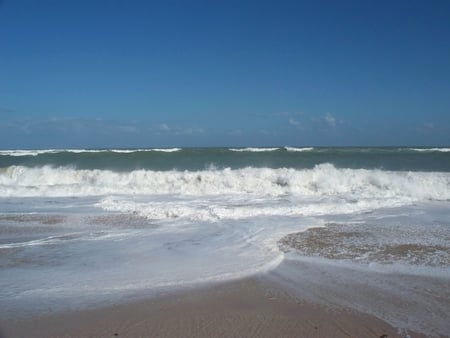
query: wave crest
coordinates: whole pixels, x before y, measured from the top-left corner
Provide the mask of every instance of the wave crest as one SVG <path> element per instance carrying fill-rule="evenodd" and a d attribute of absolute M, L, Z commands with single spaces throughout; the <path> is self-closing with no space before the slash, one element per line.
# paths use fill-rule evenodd
<path fill-rule="evenodd" d="M 19 157 L 24 156 L 37 156 L 43 154 L 73 153 L 77 154 L 88 153 L 122 153 L 129 154 L 127 153 L 146 152 L 166 152 L 168 153 L 173 152 L 177 152 L 182 150 L 182 148 L 141 148 L 139 149 L 56 149 L 34 150 L 0 150 L 0 155 L 7 156 Z"/>
<path fill-rule="evenodd" d="M 305 152 L 312 151 L 315 149 L 312 147 L 289 147 L 287 146 L 283 148 L 286 149 L 284 150 L 291 152 Z"/>
<path fill-rule="evenodd" d="M 81 170 L 65 167 L 55 168 L 47 166 L 36 168 L 17 166 L 0 169 L 0 196 L 7 197 L 47 196 L 80 196 L 118 194 L 136 194 L 149 195 L 158 194 L 204 195 L 247 194 L 269 196 L 291 195 L 296 196 L 333 196 L 349 199 L 400 198 L 414 200 L 450 200 L 450 173 L 416 172 L 404 172 L 358 169 L 339 169 L 330 164 L 320 164 L 311 169 L 280 169 L 260 168 L 228 169 L 212 169 L 197 171 L 166 171 L 136 170 L 129 172 L 115 172 L 107 170 Z"/>
<path fill-rule="evenodd" d="M 415 151 L 418 152 L 450 152 L 450 148 L 410 148 L 409 150 Z"/>
<path fill-rule="evenodd" d="M 268 148 L 250 147 L 246 147 L 248 148 L 231 148 L 228 150 L 235 152 L 270 152 L 275 151 L 280 149 L 278 147 Z"/>

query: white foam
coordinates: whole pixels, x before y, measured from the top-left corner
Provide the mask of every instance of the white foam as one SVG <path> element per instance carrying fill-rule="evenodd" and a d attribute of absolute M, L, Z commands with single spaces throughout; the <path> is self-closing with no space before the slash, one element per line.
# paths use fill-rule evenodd
<path fill-rule="evenodd" d="M 0 150 L 0 155 L 11 156 L 19 157 L 20 156 L 36 156 L 40 154 L 52 153 L 56 153 L 61 152 L 61 150 L 55 149 L 47 149 L 45 150 Z"/>
<path fill-rule="evenodd" d="M 312 151 L 315 149 L 312 147 L 300 147 L 302 148 L 296 147 L 286 147 L 288 146 L 284 147 L 285 150 L 291 152 L 307 152 Z"/>
<path fill-rule="evenodd" d="M 2 314 L 14 316 L 22 311 L 41 311 L 42 307 L 54 309 L 65 309 L 76 304 L 81 308 L 100 305 L 105 300 L 110 301 L 141 294 L 144 289 L 146 296 L 157 294 L 161 290 L 167 292 L 168 288 L 184 287 L 201 283 L 221 281 L 244 277 L 272 269 L 283 261 L 283 253 L 278 250 L 277 239 L 286 233 L 295 230 L 302 230 L 305 226 L 297 220 L 281 226 L 272 219 L 222 223 L 186 222 L 179 218 L 157 226 L 130 227 L 124 222 L 125 229 L 97 224 L 82 225 L 79 232 L 62 234 L 0 247 L 8 252 L 2 258 L 4 264 L 7 254 L 9 258 L 0 277 L 0 297 L 2 301 Z M 19 248 L 27 259 L 16 260 L 16 251 L 11 249 Z"/>
<path fill-rule="evenodd" d="M 276 147 L 274 148 L 260 148 L 252 147 L 249 147 L 245 148 L 231 148 L 228 150 L 235 152 L 270 152 L 275 151 L 280 149 Z"/>
<path fill-rule="evenodd" d="M 0 249 L 7 249 L 22 248 L 36 246 L 44 246 L 62 244 L 70 242 L 79 241 L 88 241 L 111 240 L 116 240 L 114 239 L 123 240 L 131 232 L 127 231 L 116 232 L 106 231 L 102 231 L 100 232 L 92 232 L 84 233 L 82 232 L 64 233 L 64 235 L 58 235 L 45 237 L 40 239 L 32 240 L 27 240 L 20 242 L 16 242 L 4 244 L 0 244 Z"/>
<path fill-rule="evenodd" d="M 183 149 L 181 148 L 143 148 L 141 149 L 116 149 L 100 150 L 97 152 L 104 152 L 123 153 L 127 153 L 146 152 L 166 152 L 168 153 L 181 151 Z M 76 152 L 73 150 L 66 150 L 69 152 Z M 89 152 L 87 151 L 81 150 L 80 152 Z"/>
<path fill-rule="evenodd" d="M 409 150 L 420 152 L 450 152 L 450 148 L 409 148 Z"/>
<path fill-rule="evenodd" d="M 64 153 L 62 152 L 77 153 L 98 153 L 107 152 L 110 150 L 96 149 L 62 149 L 58 152 Z"/>
<path fill-rule="evenodd" d="M 403 203 L 390 199 L 366 201 L 351 203 L 333 198 L 316 200 L 306 199 L 294 199 L 290 201 L 284 200 L 277 203 L 272 202 L 270 197 L 251 205 L 233 203 L 230 198 L 218 199 L 213 198 L 201 200 L 197 198 L 169 201 L 162 201 L 134 200 L 127 197 L 106 197 L 95 205 L 107 211 L 136 214 L 154 220 L 162 221 L 166 220 L 181 219 L 188 221 L 216 222 L 227 220 L 241 220 L 259 217 L 276 217 L 317 216 L 335 214 L 350 214 L 358 212 L 363 212 L 382 207 L 392 207 Z"/>
<path fill-rule="evenodd" d="M 145 195 L 164 194 L 199 195 L 219 195 L 228 194 L 270 196 L 296 196 L 317 198 L 331 196 L 353 203 L 381 199 L 404 202 L 410 202 L 424 200 L 450 200 L 450 173 L 426 172 L 403 172 L 357 169 L 339 169 L 330 164 L 322 164 L 310 169 L 285 169 L 255 168 L 190 171 L 165 171 L 137 170 L 129 172 L 115 172 L 107 170 L 79 170 L 67 167 L 54 168 L 49 166 L 30 168 L 22 166 L 12 166 L 0 170 L 0 196 L 7 197 L 58 196 L 92 196 L 114 194 L 141 194 Z"/>
<path fill-rule="evenodd" d="M 36 156 L 42 154 L 70 153 L 74 153 L 78 154 L 83 153 L 110 153 L 108 152 L 117 153 L 124 153 L 147 152 L 176 152 L 182 150 L 181 148 L 142 148 L 140 149 L 56 149 L 34 150 L 0 150 L 0 155 L 20 157 L 21 156 Z"/>
<path fill-rule="evenodd" d="M 179 148 L 156 148 L 154 149 L 148 149 L 152 151 L 163 152 L 177 152 L 183 149 Z"/>

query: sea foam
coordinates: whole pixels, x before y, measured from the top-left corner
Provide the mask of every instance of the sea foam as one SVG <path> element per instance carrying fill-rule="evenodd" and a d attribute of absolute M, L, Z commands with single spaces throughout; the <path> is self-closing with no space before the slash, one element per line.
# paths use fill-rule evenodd
<path fill-rule="evenodd" d="M 450 148 L 409 148 L 409 150 L 420 152 L 450 152 Z"/>
<path fill-rule="evenodd" d="M 294 152 L 305 152 L 312 151 L 315 149 L 312 147 L 300 147 L 302 148 L 296 147 L 289 147 L 287 146 L 283 148 L 287 151 Z"/>
<path fill-rule="evenodd" d="M 268 148 L 250 147 L 246 147 L 248 148 L 231 148 L 228 150 L 235 152 L 270 152 L 275 151 L 280 149 L 276 147 Z"/>
<path fill-rule="evenodd" d="M 0 155 L 7 156 L 21 157 L 22 156 L 37 156 L 43 154 L 48 154 L 71 153 L 77 154 L 90 153 L 124 153 L 124 154 L 140 152 L 166 152 L 168 153 L 181 151 L 183 148 L 137 148 L 135 149 L 54 149 L 32 150 L 0 150 Z"/>
<path fill-rule="evenodd" d="M 115 194 L 140 194 L 144 195 L 163 194 L 202 195 L 247 194 L 266 196 L 309 196 L 314 197 L 333 196 L 350 200 L 395 198 L 412 200 L 450 200 L 450 173 L 438 172 L 405 172 L 359 169 L 339 169 L 330 164 L 320 164 L 311 169 L 273 169 L 267 168 L 217 169 L 194 171 L 167 171 L 137 170 L 126 172 L 116 172 L 108 170 L 79 170 L 68 167 L 53 167 L 47 166 L 30 168 L 23 166 L 11 166 L 0 170 L 0 195 L 4 197 L 65 196 L 93 196 Z"/>

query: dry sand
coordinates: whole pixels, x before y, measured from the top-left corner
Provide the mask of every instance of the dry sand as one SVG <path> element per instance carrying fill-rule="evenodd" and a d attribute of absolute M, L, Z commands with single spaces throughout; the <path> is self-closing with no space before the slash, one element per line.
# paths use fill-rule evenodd
<path fill-rule="evenodd" d="M 343 309 L 339 310 L 325 308 L 290 297 L 281 290 L 260 278 L 251 278 L 177 293 L 157 298 L 126 304 L 121 304 L 105 308 L 38 317 L 18 320 L 0 321 L 0 337 L 378 337 L 404 337 L 407 333 L 399 334 L 398 330 L 383 321 L 371 316 Z M 407 332 L 410 337 L 424 337 L 413 332 Z"/>

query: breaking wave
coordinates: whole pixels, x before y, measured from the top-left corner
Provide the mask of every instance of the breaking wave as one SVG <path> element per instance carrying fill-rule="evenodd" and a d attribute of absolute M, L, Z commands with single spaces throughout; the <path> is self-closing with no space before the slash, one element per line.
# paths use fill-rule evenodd
<path fill-rule="evenodd" d="M 77 154 L 84 153 L 125 153 L 148 152 L 176 152 L 182 150 L 181 148 L 143 148 L 141 149 L 56 149 L 34 150 L 0 150 L 0 155 L 17 157 L 24 156 L 37 156 L 43 154 L 73 153 Z"/>
<path fill-rule="evenodd" d="M 450 148 L 410 148 L 410 150 L 420 152 L 450 152 Z"/>
<path fill-rule="evenodd" d="M 287 146 L 283 148 L 287 151 L 294 152 L 301 152 L 312 151 L 315 149 L 312 147 L 287 147 Z"/>
<path fill-rule="evenodd" d="M 67 167 L 56 168 L 48 166 L 30 168 L 22 166 L 11 166 L 0 170 L 0 196 L 7 197 L 57 196 L 94 196 L 116 194 L 162 195 L 167 194 L 198 195 L 249 194 L 267 196 L 309 196 L 313 197 L 334 196 L 351 200 L 385 198 L 399 198 L 411 200 L 450 200 L 450 173 L 438 172 L 404 172 L 362 169 L 339 169 L 330 164 L 320 164 L 311 169 L 272 169 L 268 168 L 218 169 L 213 168 L 199 171 L 181 171 L 173 170 L 167 171 L 137 170 L 126 172 L 116 172 L 108 170 L 79 170 Z"/>
<path fill-rule="evenodd" d="M 277 147 L 269 148 L 262 148 L 252 147 L 248 147 L 246 148 L 231 148 L 228 150 L 235 152 L 270 152 L 275 151 L 281 149 Z"/>

